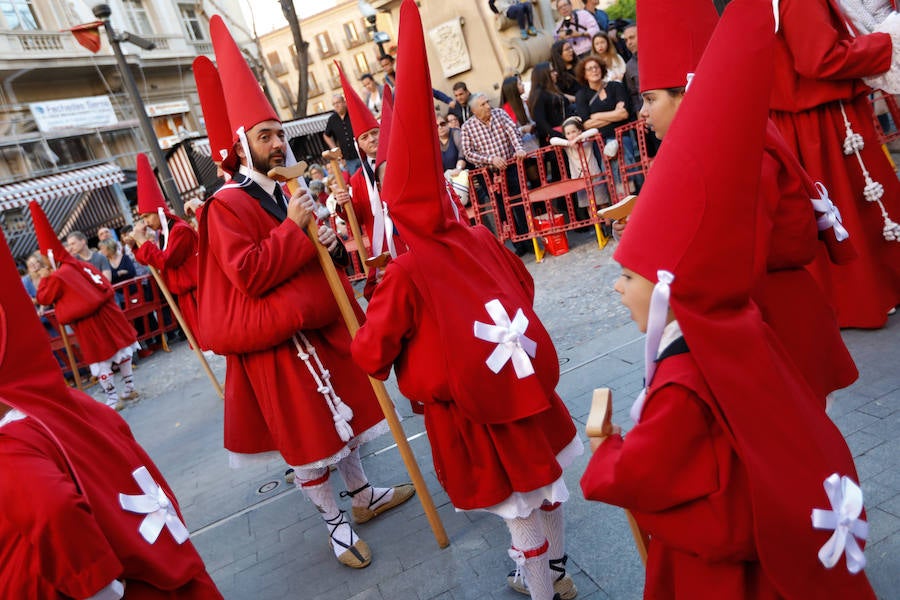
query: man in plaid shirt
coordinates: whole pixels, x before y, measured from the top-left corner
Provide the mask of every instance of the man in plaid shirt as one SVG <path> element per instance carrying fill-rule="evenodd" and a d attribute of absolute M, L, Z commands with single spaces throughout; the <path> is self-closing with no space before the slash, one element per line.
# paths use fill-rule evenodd
<path fill-rule="evenodd" d="M 478 167 L 487 167 L 505 173 L 508 197 L 518 197 L 521 192 L 516 159 L 523 159 L 526 154 L 523 147 L 519 129 L 506 112 L 500 109 L 492 109 L 485 94 L 477 93 L 472 95 L 469 101 L 474 116 L 463 123 L 461 132 L 463 156 Z M 523 207 L 520 204 L 511 208 L 517 234 L 526 233 L 528 229 Z M 504 205 L 504 197 L 497 193 L 496 202 L 501 221 L 507 221 L 507 209 Z M 517 254 L 522 255 L 533 247 L 526 241 L 514 242 Z M 488 188 L 482 182 L 483 190 Z"/>

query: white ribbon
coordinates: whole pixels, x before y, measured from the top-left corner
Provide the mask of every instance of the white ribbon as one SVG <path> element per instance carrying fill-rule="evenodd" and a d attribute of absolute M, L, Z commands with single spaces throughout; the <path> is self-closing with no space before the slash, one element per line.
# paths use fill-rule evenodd
<path fill-rule="evenodd" d="M 164 238 L 162 249 L 164 252 L 169 242 L 169 230 L 168 221 L 165 215 L 165 210 L 161 207 L 157 207 L 157 214 L 160 221 L 161 231 Z"/>
<path fill-rule="evenodd" d="M 48 249 L 47 256 L 48 256 L 48 260 L 51 266 L 52 270 L 56 270 L 57 266 L 56 262 L 54 258 L 54 253 L 52 249 Z"/>
<path fill-rule="evenodd" d="M 514 562 L 516 566 L 513 582 L 524 581 L 522 570 L 526 562 L 526 557 L 524 552 L 513 547 L 508 549 L 508 555 Z"/>
<path fill-rule="evenodd" d="M 393 238 L 394 225 L 389 215 L 387 204 L 381 200 L 378 187 L 374 180 L 370 178 L 364 164 L 361 167 L 367 190 L 370 203 L 370 207 L 373 217 L 372 239 L 370 241 L 372 245 L 372 255 L 376 257 L 381 255 L 386 241 L 387 241 L 388 251 L 393 258 L 398 257 Z M 359 145 L 354 141 L 358 156 L 364 161 L 368 161 L 368 157 L 359 150 Z M 376 165 L 373 171 L 378 170 Z"/>
<path fill-rule="evenodd" d="M 841 555 L 846 553 L 848 572 L 856 574 L 866 566 L 866 559 L 856 539 L 866 540 L 868 532 L 868 523 L 860 518 L 863 507 L 863 494 L 859 486 L 848 477 L 835 473 L 824 480 L 824 487 L 831 505 L 831 510 L 823 509 L 813 509 L 811 516 L 813 528 L 818 529 L 833 530 L 833 534 L 818 552 L 819 559 L 826 568 L 833 568 L 840 559 Z"/>
<path fill-rule="evenodd" d="M 520 307 L 511 321 L 499 299 L 493 299 L 485 304 L 485 308 L 494 322 L 493 325 L 478 321 L 474 322 L 474 334 L 476 338 L 498 344 L 485 363 L 495 373 L 499 372 L 511 358 L 517 378 L 521 379 L 534 373 L 534 368 L 529 357 L 536 357 L 536 343 L 525 335 L 529 322 Z"/>
<path fill-rule="evenodd" d="M 811 198 L 811 202 L 815 211 L 823 214 L 817 220 L 817 225 L 819 232 L 833 227 L 837 241 L 843 241 L 849 237 L 849 234 L 842 224 L 842 218 L 839 210 L 831 200 L 827 190 L 821 182 L 816 182 L 815 186 L 820 196 L 818 199 Z"/>
<path fill-rule="evenodd" d="M 630 410 L 630 416 L 635 423 L 639 421 L 646 396 L 647 387 L 651 384 L 656 368 L 656 360 L 659 353 L 659 347 L 665 327 L 668 313 L 670 293 L 670 286 L 674 279 L 674 274 L 666 270 L 657 270 L 657 282 L 652 292 L 649 310 L 645 343 L 645 375 L 644 388 L 634 402 Z"/>
<path fill-rule="evenodd" d="M 143 492 L 143 495 L 135 495 L 119 494 L 119 501 L 122 508 L 130 512 L 147 515 L 143 520 L 139 528 L 139 532 L 148 543 L 154 544 L 164 527 L 168 528 L 177 543 L 181 544 L 189 538 L 189 532 L 179 517 L 173 505 L 161 487 L 156 484 L 146 467 L 142 466 L 132 472 L 133 477 Z"/>

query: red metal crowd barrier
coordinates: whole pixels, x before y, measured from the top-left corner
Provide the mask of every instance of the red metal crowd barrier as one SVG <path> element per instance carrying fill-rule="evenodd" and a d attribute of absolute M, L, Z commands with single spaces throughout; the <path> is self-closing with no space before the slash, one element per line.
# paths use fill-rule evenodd
<path fill-rule="evenodd" d="M 513 242 L 532 240 L 538 262 L 543 259 L 545 250 L 557 255 L 567 250 L 566 231 L 594 227 L 599 247 L 605 246 L 607 240 L 602 231 L 597 209 L 637 192 L 642 184 L 652 160 L 647 153 L 644 121 L 637 121 L 616 129 L 618 154 L 610 159 L 602 152 L 606 142 L 598 135 L 576 145 L 570 154 L 565 147 L 553 145 L 537 149 L 514 163 L 514 169 L 499 171 L 491 166 L 469 170 L 470 204 L 474 209 L 474 222 L 485 225 L 502 241 L 509 240 Z"/>
<path fill-rule="evenodd" d="M 362 280 L 366 278 L 365 272 L 359 258 L 357 241 L 354 237 L 351 228 L 346 223 L 342 226 L 338 227 L 336 215 L 332 214 L 330 217 L 330 226 L 337 234 L 350 258 L 350 264 L 345 271 L 350 282 Z M 367 251 L 367 255 L 371 257 L 371 245 L 365 232 L 362 232 L 363 242 Z"/>
<path fill-rule="evenodd" d="M 140 342 L 159 337 L 163 350 L 168 351 L 168 343 L 165 334 L 178 328 L 178 324 L 167 305 L 165 299 L 151 275 L 144 275 L 115 285 L 116 299 L 120 304 L 126 317 L 133 323 L 138 334 L 136 340 Z M 59 334 L 60 326 L 53 310 L 43 313 L 57 333 L 50 336 L 51 348 L 64 364 L 62 368 L 64 374 L 69 374 L 70 370 L 63 341 Z M 80 351 L 78 337 L 73 333 L 69 333 L 68 338 L 76 358 L 77 368 L 81 371 L 89 366 L 83 359 Z"/>
<path fill-rule="evenodd" d="M 876 133 L 879 137 L 879 141 L 883 146 L 900 138 L 900 108 L 894 96 L 881 90 L 877 90 L 869 97 L 873 108 L 873 116 Z M 880 118 L 885 116 L 889 117 L 891 126 L 886 130 Z"/>

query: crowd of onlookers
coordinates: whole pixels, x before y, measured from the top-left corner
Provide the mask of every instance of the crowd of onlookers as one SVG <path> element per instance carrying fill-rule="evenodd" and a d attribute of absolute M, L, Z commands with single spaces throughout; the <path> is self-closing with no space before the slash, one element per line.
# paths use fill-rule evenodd
<path fill-rule="evenodd" d="M 64 247 L 76 259 L 92 264 L 113 286 L 149 274 L 148 268 L 135 259 L 133 251 L 134 244 L 131 237 L 132 225 L 127 225 L 118 230 L 102 227 L 97 232 L 97 243 L 95 247 L 89 245 L 87 236 L 80 231 L 73 231 L 65 238 Z M 24 273 L 21 278 L 22 283 L 32 300 L 44 326 L 51 338 L 58 337 L 59 333 L 45 315 L 51 307 L 40 306 L 36 298 L 41 278 L 49 273 L 47 260 L 38 250 L 26 258 Z M 145 322 L 143 318 L 134 321 L 134 325 L 139 337 L 143 336 L 146 326 L 152 331 L 157 329 L 160 315 L 150 314 Z M 140 357 L 147 357 L 160 347 L 160 340 L 154 336 L 141 342 Z M 153 284 L 145 280 L 140 283 L 142 289 L 138 290 L 136 282 L 129 291 L 129 296 L 135 297 L 140 293 L 146 299 L 153 297 L 154 292 L 148 288 Z M 119 289 L 116 293 L 116 300 L 120 308 L 126 309 L 124 292 Z M 161 317 L 167 325 L 171 322 L 172 317 L 167 309 Z M 63 366 L 65 357 L 59 354 L 56 358 Z M 147 232 L 153 234 L 152 229 Z M 179 335 L 176 330 L 175 337 Z"/>
<path fill-rule="evenodd" d="M 637 24 L 623 19 L 610 21 L 605 12 L 597 8 L 598 0 L 584 0 L 582 9 L 573 7 L 572 0 L 557 0 L 555 7 L 560 19 L 541 34 L 534 28 L 532 4 L 515 0 L 489 0 L 489 6 L 499 19 L 502 15 L 518 24 L 523 41 L 535 35 L 548 41 L 550 60 L 535 64 L 527 78 L 512 72 L 501 82 L 498 106 L 491 106 L 491 98 L 459 81 L 452 84 L 452 98 L 435 88 L 436 120 L 445 175 L 464 203 L 475 194 L 481 203 L 487 202 L 484 182 L 468 180 L 468 170 L 481 167 L 506 172 L 507 194 L 513 196 L 521 192 L 515 159 L 544 146 L 563 145 L 568 161 L 547 163 L 547 181 L 560 178 L 562 170 L 575 177 L 582 176 L 585 168 L 595 175 L 604 169 L 603 153 L 610 161 L 618 193 L 629 183 L 620 181 L 617 159 L 633 164 L 638 147 L 634 132 L 621 137 L 621 148 L 616 140 L 615 129 L 639 118 L 641 108 L 637 64 Z M 341 93 L 333 97 L 334 111 L 323 134 L 329 147 L 340 147 L 348 174 L 357 170 L 360 164 L 346 101 Z M 395 86 L 394 58 L 387 54 L 379 59 L 384 74 L 382 84 L 371 73 L 361 76 L 361 98 L 376 117 L 380 115 L 385 86 Z M 324 215 L 336 181 L 322 172 L 312 178 L 315 194 L 321 198 Z M 524 231 L 525 215 L 513 209 L 516 231 Z M 598 188 L 595 194 L 598 204 L 609 200 L 609 193 Z M 586 211 L 586 194 L 579 194 L 577 211 Z M 651 155 L 655 152 L 656 139 L 645 137 Z"/>

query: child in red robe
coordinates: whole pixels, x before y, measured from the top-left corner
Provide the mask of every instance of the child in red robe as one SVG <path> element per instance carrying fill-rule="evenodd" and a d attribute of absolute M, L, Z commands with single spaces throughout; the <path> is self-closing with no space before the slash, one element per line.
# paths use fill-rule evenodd
<path fill-rule="evenodd" d="M 414 2 L 407 0 L 401 5 L 398 77 L 402 82 L 395 99 L 383 192 L 401 236 L 410 249 L 390 262 L 370 301 L 365 322 L 352 343 L 353 360 L 374 377 L 385 379 L 394 366 L 400 390 L 423 410 L 437 477 L 457 510 L 483 510 L 504 518 L 510 530 L 512 546 L 509 552 L 524 578 L 511 574 L 509 585 L 535 600 L 572 599 L 578 591 L 567 574 L 562 503 L 569 498 L 562 471 L 583 449 L 568 411 L 555 391 L 559 376 L 558 359 L 551 338 L 533 310 L 534 284 L 522 263 L 483 227 L 469 228 L 460 218 L 447 192 L 439 150 L 422 24 Z"/>
<path fill-rule="evenodd" d="M 615 256 L 624 269 L 615 286 L 639 327 L 646 332 L 646 388 L 631 407 L 636 424 L 624 439 L 616 428 L 591 443 L 596 450 L 581 481 L 584 497 L 628 508 L 650 538 L 644 598 L 721 598 L 738 599 L 875 598 L 864 573 L 865 560 L 861 545 L 867 533 L 856 471 L 848 447 L 751 299 L 753 288 L 765 264 L 755 258 L 758 227 L 765 226 L 759 191 L 773 55 L 775 26 L 770 3 L 758 0 L 734 0 L 725 11 L 670 128 Z"/>
<path fill-rule="evenodd" d="M 222 599 L 191 542 L 174 494 L 157 467 L 133 437 L 126 423 L 114 412 L 66 386 L 31 303 L 21 286 L 5 238 L 0 234 L 0 466 L 0 597 L 7 599 L 121 599 L 216 600 Z"/>
<path fill-rule="evenodd" d="M 138 394 L 134 388 L 132 368 L 132 353 L 138 349 L 135 330 L 115 301 L 113 287 L 92 265 L 78 260 L 65 251 L 42 210 L 35 200 L 29 206 L 41 252 L 46 256 L 53 270 L 43 269 L 36 299 L 43 305 L 53 305 L 56 316 L 61 325 L 69 325 L 75 333 L 82 356 L 90 365 L 91 374 L 97 378 L 106 395 L 106 404 L 118 410 L 124 408 L 123 400 L 134 399 Z M 116 390 L 112 367 L 113 363 L 117 365 L 124 384 L 124 393 L 121 398 Z"/>

